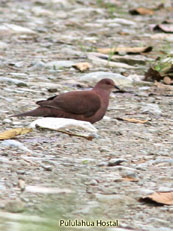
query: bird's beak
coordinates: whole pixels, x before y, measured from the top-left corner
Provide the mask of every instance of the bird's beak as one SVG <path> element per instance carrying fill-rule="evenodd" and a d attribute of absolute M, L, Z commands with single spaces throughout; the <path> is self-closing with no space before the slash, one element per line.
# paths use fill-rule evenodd
<path fill-rule="evenodd" d="M 114 88 L 118 89 L 119 90 L 121 89 L 117 86 L 115 85 L 114 84 Z"/>

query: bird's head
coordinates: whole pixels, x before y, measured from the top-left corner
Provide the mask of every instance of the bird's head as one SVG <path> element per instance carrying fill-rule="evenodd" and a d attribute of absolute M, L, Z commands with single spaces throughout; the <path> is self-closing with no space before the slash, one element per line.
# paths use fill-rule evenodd
<path fill-rule="evenodd" d="M 117 87 L 112 79 L 110 79 L 106 78 L 101 80 L 96 84 L 95 88 L 101 88 L 102 89 L 111 91 L 112 90 L 115 88 L 119 90 L 120 90 L 119 87 Z"/>

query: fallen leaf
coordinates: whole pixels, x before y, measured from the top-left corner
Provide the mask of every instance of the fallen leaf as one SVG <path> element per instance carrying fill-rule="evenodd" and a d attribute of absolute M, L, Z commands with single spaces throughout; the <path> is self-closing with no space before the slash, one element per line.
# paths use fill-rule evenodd
<path fill-rule="evenodd" d="M 99 48 L 96 50 L 100 53 L 105 54 L 116 54 L 124 52 L 124 53 L 131 54 L 137 54 L 146 53 L 152 51 L 152 47 L 150 46 L 148 47 L 125 47 L 109 48 Z"/>
<path fill-rule="evenodd" d="M 114 182 L 120 182 L 127 181 L 134 182 L 138 182 L 138 179 L 136 179 L 132 177 L 124 177 L 116 179 L 115 178 Z"/>
<path fill-rule="evenodd" d="M 4 140 L 9 139 L 15 137 L 19 135 L 23 135 L 28 133 L 32 131 L 32 128 L 14 128 L 16 129 L 11 129 L 3 132 L 1 133 L 0 134 L 0 140 Z"/>
<path fill-rule="evenodd" d="M 133 118 L 121 118 L 117 117 L 116 119 L 129 122 L 134 123 L 138 123 L 143 124 L 148 122 L 148 120 L 141 120 Z"/>
<path fill-rule="evenodd" d="M 154 80 L 159 81 L 163 78 L 157 70 L 154 70 L 151 66 L 145 74 L 145 78 L 144 81 L 156 81 Z"/>
<path fill-rule="evenodd" d="M 77 69 L 82 72 L 83 72 L 90 69 L 91 68 L 91 64 L 90 64 L 87 62 L 82 62 L 80 63 L 74 64 L 73 67 Z"/>
<path fill-rule="evenodd" d="M 122 180 L 125 181 L 138 182 L 138 180 L 132 177 L 122 177 Z"/>
<path fill-rule="evenodd" d="M 141 201 L 149 202 L 149 203 L 153 202 L 164 205 L 173 205 L 173 191 L 168 191 L 170 192 L 155 192 L 145 197 L 140 198 L 140 202 Z"/>
<path fill-rule="evenodd" d="M 159 24 L 153 27 L 154 32 L 155 31 L 161 31 L 167 33 L 173 33 L 173 24 Z"/>
<path fill-rule="evenodd" d="M 154 11 L 152 9 L 140 7 L 139 8 L 133 9 L 129 11 L 132 15 L 153 15 L 154 13 Z"/>

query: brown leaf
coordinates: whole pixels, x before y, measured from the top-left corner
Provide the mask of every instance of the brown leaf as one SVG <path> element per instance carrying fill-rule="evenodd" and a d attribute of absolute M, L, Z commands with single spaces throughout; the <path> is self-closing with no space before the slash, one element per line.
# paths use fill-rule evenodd
<path fill-rule="evenodd" d="M 14 128 L 16 129 L 11 129 L 3 132 L 1 133 L 0 134 L 0 140 L 4 140 L 12 138 L 17 136 L 20 135 L 26 134 L 32 131 L 32 128 Z"/>
<path fill-rule="evenodd" d="M 153 15 L 154 13 L 155 12 L 151 9 L 140 7 L 139 8 L 133 9 L 129 11 L 132 15 Z"/>
<path fill-rule="evenodd" d="M 159 81 L 163 78 L 158 71 L 154 70 L 151 66 L 145 74 L 145 78 L 144 81 L 156 81 L 154 80 Z"/>
<path fill-rule="evenodd" d="M 171 192 L 155 192 L 145 197 L 140 198 L 140 201 L 151 202 L 155 202 L 159 204 L 168 205 L 173 205 L 173 191 L 169 191 Z"/>
<path fill-rule="evenodd" d="M 149 121 L 147 120 L 141 120 L 133 118 L 121 118 L 117 117 L 116 119 L 129 122 L 134 123 L 138 123 L 143 124 Z"/>
<path fill-rule="evenodd" d="M 148 47 L 125 47 L 109 48 L 99 48 L 96 50 L 100 53 L 105 54 L 116 54 L 124 52 L 128 54 L 137 54 L 144 53 L 152 51 L 152 47 L 150 46 Z"/>
<path fill-rule="evenodd" d="M 72 66 L 75 68 L 82 72 L 83 72 L 90 69 L 91 68 L 91 64 L 90 64 L 87 62 L 80 62 L 82 63 L 78 63 Z"/>
<path fill-rule="evenodd" d="M 154 25 L 153 30 L 157 31 L 161 31 L 167 33 L 173 33 L 173 24 L 159 24 L 155 26 Z"/>
<path fill-rule="evenodd" d="M 127 177 L 122 177 L 122 180 L 125 181 L 137 182 L 139 181 L 135 178 L 126 176 Z"/>

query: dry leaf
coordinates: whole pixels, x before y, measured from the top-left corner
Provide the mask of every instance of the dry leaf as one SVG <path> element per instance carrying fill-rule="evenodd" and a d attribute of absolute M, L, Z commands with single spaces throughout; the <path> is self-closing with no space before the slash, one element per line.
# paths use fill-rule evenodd
<path fill-rule="evenodd" d="M 163 78 L 157 70 L 154 70 L 151 66 L 145 74 L 145 77 L 144 81 L 155 81 L 153 80 L 159 81 Z"/>
<path fill-rule="evenodd" d="M 132 177 L 122 177 L 122 180 L 125 181 L 138 182 L 138 180 Z"/>
<path fill-rule="evenodd" d="M 141 120 L 133 118 L 121 118 L 117 117 L 116 119 L 129 122 L 134 123 L 138 123 L 143 124 L 149 121 L 147 120 Z"/>
<path fill-rule="evenodd" d="M 129 11 L 132 15 L 153 15 L 154 13 L 155 12 L 151 9 L 140 7 L 139 8 L 133 9 Z"/>
<path fill-rule="evenodd" d="M 154 193 L 149 195 L 145 197 L 140 198 L 140 201 L 153 202 L 155 202 L 159 204 L 173 205 L 173 191 L 169 191 L 171 192 L 154 192 Z"/>
<path fill-rule="evenodd" d="M 100 53 L 105 54 L 115 54 L 125 52 L 123 53 L 132 54 L 137 54 L 144 53 L 152 51 L 152 47 L 150 46 L 148 47 L 125 47 L 109 48 L 99 48 L 96 50 Z"/>
<path fill-rule="evenodd" d="M 127 181 L 134 182 L 138 182 L 138 179 L 136 179 L 132 177 L 124 177 L 116 179 L 115 178 L 114 182 L 120 182 Z"/>
<path fill-rule="evenodd" d="M 72 66 L 75 68 L 82 72 L 83 72 L 90 69 L 91 68 L 91 64 L 90 64 L 87 62 L 80 62 L 82 63 L 78 63 Z"/>
<path fill-rule="evenodd" d="M 0 134 L 0 140 L 4 140 L 12 138 L 17 136 L 20 135 L 26 134 L 32 131 L 32 128 L 14 128 L 16 129 L 11 129 L 3 132 L 1 133 Z"/>
<path fill-rule="evenodd" d="M 157 30 L 167 33 L 173 33 L 173 24 L 160 24 L 156 25 L 153 29 L 153 30 Z"/>

